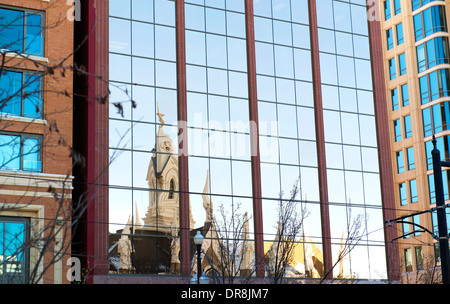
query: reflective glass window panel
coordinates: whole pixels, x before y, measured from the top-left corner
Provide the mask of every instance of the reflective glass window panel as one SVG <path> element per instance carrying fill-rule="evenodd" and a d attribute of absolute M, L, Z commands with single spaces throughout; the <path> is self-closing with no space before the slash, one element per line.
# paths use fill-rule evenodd
<path fill-rule="evenodd" d="M 399 45 L 403 43 L 404 41 L 403 27 L 402 23 L 400 23 L 396 25 L 397 42 L 397 45 Z"/>
<path fill-rule="evenodd" d="M 22 170 L 25 171 L 38 172 L 42 172 L 41 143 L 41 139 L 37 137 L 30 137 L 22 136 Z"/>
<path fill-rule="evenodd" d="M 1 151 L 0 156 L 0 169 L 5 170 L 19 170 L 37 172 L 42 172 L 42 158 L 41 154 L 42 148 L 42 141 L 41 137 L 22 134 L 17 135 L 2 133 L 0 136 L 0 147 Z"/>
<path fill-rule="evenodd" d="M 155 25 L 141 22 L 132 22 L 132 40 L 133 50 L 132 48 L 133 55 L 154 58 L 155 54 L 154 47 L 154 26 Z M 119 39 L 115 33 L 113 35 L 110 29 L 110 35 L 114 37 L 112 39 Z M 110 51 L 113 51 L 111 44 L 111 39 L 110 41 Z"/>
<path fill-rule="evenodd" d="M 396 15 L 400 13 L 401 11 L 401 7 L 400 0 L 394 0 L 394 14 Z"/>
<path fill-rule="evenodd" d="M 399 183 L 399 189 L 400 205 L 403 206 L 407 205 L 406 185 L 405 183 L 401 183 L 400 185 Z"/>
<path fill-rule="evenodd" d="M 391 90 L 391 97 L 392 107 L 393 111 L 397 110 L 399 108 L 398 95 L 398 91 L 396 87 L 394 90 Z"/>
<path fill-rule="evenodd" d="M 397 152 L 396 151 L 397 165 L 397 173 L 403 173 L 404 171 L 404 166 L 403 151 L 401 150 Z"/>
<path fill-rule="evenodd" d="M 21 115 L 22 111 L 22 80 L 23 74 L 20 72 L 8 71 L 4 71 L 2 76 L 0 80 L 0 95 L 2 100 L 1 109 L 2 112 L 11 114 L 16 115 Z"/>
<path fill-rule="evenodd" d="M 416 41 L 420 40 L 434 33 L 438 32 L 447 31 L 446 16 L 445 11 L 445 7 L 440 5 L 436 5 L 429 8 L 419 13 L 414 16 L 414 25 L 415 35 Z"/>
<path fill-rule="evenodd" d="M 254 14 L 257 16 L 272 17 L 272 11 L 271 0 L 255 0 L 253 1 L 254 9 Z"/>
<path fill-rule="evenodd" d="M 388 50 L 392 49 L 394 45 L 393 33 L 392 28 L 391 28 L 386 31 L 387 47 Z"/>
<path fill-rule="evenodd" d="M 43 101 L 42 96 L 42 77 L 38 74 L 31 74 L 23 72 L 7 71 L 3 71 L 3 74 L 0 80 L 0 97 L 3 101 L 0 111 L 5 113 L 32 118 L 42 118 Z"/>
<path fill-rule="evenodd" d="M 44 20 L 44 15 L 40 13 L 36 13 L 28 11 L 22 11 L 3 8 L 0 8 L 0 25 L 2 29 L 0 36 L 1 40 L 0 48 L 36 56 L 44 56 L 44 32 L 43 28 Z"/>
<path fill-rule="evenodd" d="M 399 73 L 400 75 L 404 75 L 406 72 L 406 64 L 405 53 L 403 53 L 398 56 L 399 60 Z"/>
<path fill-rule="evenodd" d="M 365 35 L 363 36 L 368 36 L 368 25 L 367 10 L 365 5 L 351 5 L 351 13 L 352 27 L 352 31 L 354 34 Z"/>
<path fill-rule="evenodd" d="M 205 38 L 205 34 L 198 32 L 186 30 L 185 34 L 186 40 L 186 63 L 191 64 L 206 65 L 206 51 Z"/>
<path fill-rule="evenodd" d="M 384 3 L 384 14 L 385 20 L 389 20 L 391 17 L 391 11 L 390 0 L 385 0 Z"/>
<path fill-rule="evenodd" d="M 309 24 L 309 14 L 308 1 L 306 0 L 299 0 L 295 1 L 291 0 L 291 12 L 292 10 L 291 17 L 293 22 L 304 24 Z"/>
<path fill-rule="evenodd" d="M 412 180 L 411 179 L 409 183 L 410 189 L 410 191 L 411 203 L 415 203 L 418 202 L 417 184 L 416 179 Z"/>
<path fill-rule="evenodd" d="M 132 19 L 142 21 L 149 22 L 153 22 L 154 6 L 154 1 L 152 0 L 133 0 L 131 4 L 132 6 Z M 115 0 L 114 2 L 118 2 L 119 1 Z M 126 1 L 121 1 L 124 2 Z"/>
<path fill-rule="evenodd" d="M 337 1 L 333 1 L 333 5 L 334 19 L 335 22 L 334 26 L 335 30 L 340 31 L 350 32 L 352 30 L 352 26 L 351 22 L 352 20 L 350 12 L 350 4 Z"/>
<path fill-rule="evenodd" d="M 395 58 L 391 58 L 393 59 L 389 59 L 388 62 L 390 76 L 390 80 L 392 80 L 396 78 L 396 71 L 395 62 Z"/>
<path fill-rule="evenodd" d="M 405 133 L 405 138 L 408 138 L 412 136 L 412 132 L 411 119 L 410 115 L 408 115 L 404 117 Z"/>
<path fill-rule="evenodd" d="M 116 0 L 110 0 L 109 3 L 109 12 L 110 16 L 114 16 L 118 17 L 129 18 L 131 17 L 131 9 L 130 5 L 131 3 L 130 1 Z M 143 1 L 147 1 L 145 0 L 140 0 Z M 153 2 L 152 5 L 153 7 Z"/>
<path fill-rule="evenodd" d="M 226 12 L 226 13 L 227 35 L 241 38 L 245 38 L 246 34 L 245 32 L 246 28 L 245 23 L 245 16 L 244 14 L 231 12 Z"/>
<path fill-rule="evenodd" d="M 173 26 L 175 26 L 175 3 L 174 1 L 162 0 L 154 0 L 155 6 L 154 10 L 155 18 L 155 23 Z"/>
<path fill-rule="evenodd" d="M 333 0 L 324 0 L 322 1 L 316 1 L 317 19 L 318 26 L 321 27 L 325 28 L 334 29 L 333 5 Z"/>
<path fill-rule="evenodd" d="M 402 96 L 402 106 L 406 106 L 409 105 L 409 96 L 408 85 L 407 83 L 401 86 Z"/>
<path fill-rule="evenodd" d="M 272 23 L 273 21 L 271 19 L 263 18 L 255 16 L 254 18 L 255 36 L 255 40 L 258 41 L 266 42 L 271 43 L 273 42 L 273 36 Z"/>
<path fill-rule="evenodd" d="M 0 267 L 0 284 L 26 284 L 28 279 L 29 249 L 27 245 L 29 241 L 29 219 L 25 217 L 8 217 L 0 217 L 0 254 L 3 258 Z"/>
<path fill-rule="evenodd" d="M 414 152 L 414 148 L 412 147 L 410 147 L 406 149 L 407 153 L 408 169 L 408 170 L 412 170 L 415 169 L 415 163 Z"/>
<path fill-rule="evenodd" d="M 402 139 L 401 130 L 400 119 L 398 119 L 394 121 L 394 138 L 396 142 L 401 140 Z"/>

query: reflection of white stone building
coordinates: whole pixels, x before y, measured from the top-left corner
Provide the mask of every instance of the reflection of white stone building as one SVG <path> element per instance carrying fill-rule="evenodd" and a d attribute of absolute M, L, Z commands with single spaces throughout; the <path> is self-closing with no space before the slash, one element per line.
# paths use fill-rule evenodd
<path fill-rule="evenodd" d="M 144 219 L 144 228 L 151 229 L 158 229 L 158 231 L 171 233 L 173 227 L 179 227 L 179 201 L 177 192 L 179 183 L 178 164 L 178 157 L 174 152 L 174 144 L 169 135 L 165 134 L 162 125 L 159 128 L 156 138 L 155 148 L 153 150 L 153 155 L 149 164 L 147 175 L 147 181 L 150 189 L 157 189 L 157 191 L 149 191 L 149 204 L 147 212 Z M 191 214 L 190 228 L 192 229 L 195 223 L 192 218 L 192 212 Z M 157 114 L 161 117 L 163 114 Z"/>
<path fill-rule="evenodd" d="M 142 272 L 143 265 L 154 263 L 165 264 L 157 266 L 155 271 L 159 273 L 171 273 L 178 274 L 180 265 L 179 208 L 178 185 L 179 185 L 178 160 L 173 141 L 169 135 L 165 134 L 161 125 L 158 130 L 152 156 L 149 164 L 146 178 L 149 188 L 157 191 L 149 191 L 149 205 L 142 224 L 136 208 L 134 217 L 130 217 L 129 221 L 122 231 L 116 244 L 117 248 L 116 267 L 121 272 Z M 203 227 L 195 227 L 195 222 L 190 211 L 190 228 L 192 237 L 199 229 L 205 238 L 202 248 L 207 257 L 202 259 L 202 269 L 209 274 L 213 267 L 216 275 L 220 275 L 225 270 L 227 276 L 247 276 L 252 275 L 254 267 L 254 245 L 250 235 L 248 214 L 246 213 L 240 236 L 236 236 L 240 241 L 236 245 L 240 248 L 233 253 L 229 253 L 217 229 L 222 229 L 214 222 L 213 205 L 210 195 L 210 185 L 209 170 L 206 174 L 202 197 L 205 219 Z M 321 251 L 313 245 L 299 244 L 295 248 L 293 265 L 290 265 L 288 277 L 318 277 L 323 267 L 323 260 Z M 270 260 L 275 242 L 265 242 L 265 253 Z M 196 272 L 197 267 L 196 250 L 192 244 L 192 271 Z M 165 256 L 163 263 L 151 254 L 145 255 L 143 251 L 153 251 L 159 251 L 156 255 Z M 227 255 L 233 254 L 235 269 L 230 274 L 229 261 Z M 152 236 L 156 234 L 160 237 L 152 241 Z M 158 113 L 161 123 L 163 115 Z M 155 242 L 159 243 L 155 247 Z M 222 260 L 226 258 L 227 262 Z"/>

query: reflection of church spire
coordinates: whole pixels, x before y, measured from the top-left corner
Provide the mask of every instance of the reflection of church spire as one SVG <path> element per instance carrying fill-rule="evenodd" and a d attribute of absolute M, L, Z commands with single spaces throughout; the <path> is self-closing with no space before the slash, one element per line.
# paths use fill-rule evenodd
<path fill-rule="evenodd" d="M 134 223 L 135 227 L 140 228 L 140 226 L 142 226 L 139 215 L 138 210 L 137 203 L 135 203 L 135 216 Z"/>
<path fill-rule="evenodd" d="M 208 168 L 207 172 L 205 184 L 203 191 L 202 197 L 203 201 L 203 206 L 205 210 L 206 216 L 206 222 L 211 222 L 212 220 L 212 202 L 209 195 L 210 193 L 210 185 L 209 170 Z"/>
<path fill-rule="evenodd" d="M 165 125 L 165 121 L 162 119 L 165 115 L 166 114 L 161 114 L 159 110 L 159 104 L 157 100 L 157 114 L 155 114 L 159 117 L 159 121 L 161 124 L 162 125 L 158 128 L 162 129 L 163 125 L 164 123 Z"/>
<path fill-rule="evenodd" d="M 155 146 L 153 150 L 154 154 L 154 164 L 156 167 L 155 169 L 157 177 L 163 171 L 169 160 L 170 154 L 174 154 L 173 142 L 169 135 L 165 134 L 163 130 L 163 126 L 165 122 L 162 118 L 166 115 L 159 112 L 159 105 L 157 101 L 157 115 L 161 124 L 158 129 L 158 131 L 156 135 L 156 139 Z"/>

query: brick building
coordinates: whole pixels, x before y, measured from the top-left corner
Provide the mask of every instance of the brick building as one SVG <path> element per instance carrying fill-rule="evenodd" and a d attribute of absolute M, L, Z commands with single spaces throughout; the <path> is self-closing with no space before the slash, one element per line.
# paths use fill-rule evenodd
<path fill-rule="evenodd" d="M 72 100 L 73 75 L 72 68 L 73 38 L 73 23 L 67 17 L 69 7 L 66 1 L 19 0 L 15 1 L 1 0 L 0 5 L 0 45 L 2 59 L 0 85 L 1 102 L 0 137 L 1 146 L 0 195 L 0 283 L 66 283 L 67 261 L 71 254 L 70 242 L 71 232 L 69 227 L 71 218 L 72 174 L 72 161 L 71 156 L 73 111 Z"/>

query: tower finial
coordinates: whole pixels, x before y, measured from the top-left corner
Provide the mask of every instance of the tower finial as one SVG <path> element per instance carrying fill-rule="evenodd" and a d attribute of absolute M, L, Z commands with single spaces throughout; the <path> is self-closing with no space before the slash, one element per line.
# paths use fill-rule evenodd
<path fill-rule="evenodd" d="M 159 108 L 159 104 L 157 100 L 157 116 L 159 117 L 159 121 L 162 125 L 163 124 L 166 122 L 163 119 L 163 118 L 165 115 L 166 114 L 161 114 Z M 162 126 L 159 127 L 162 128 Z"/>

